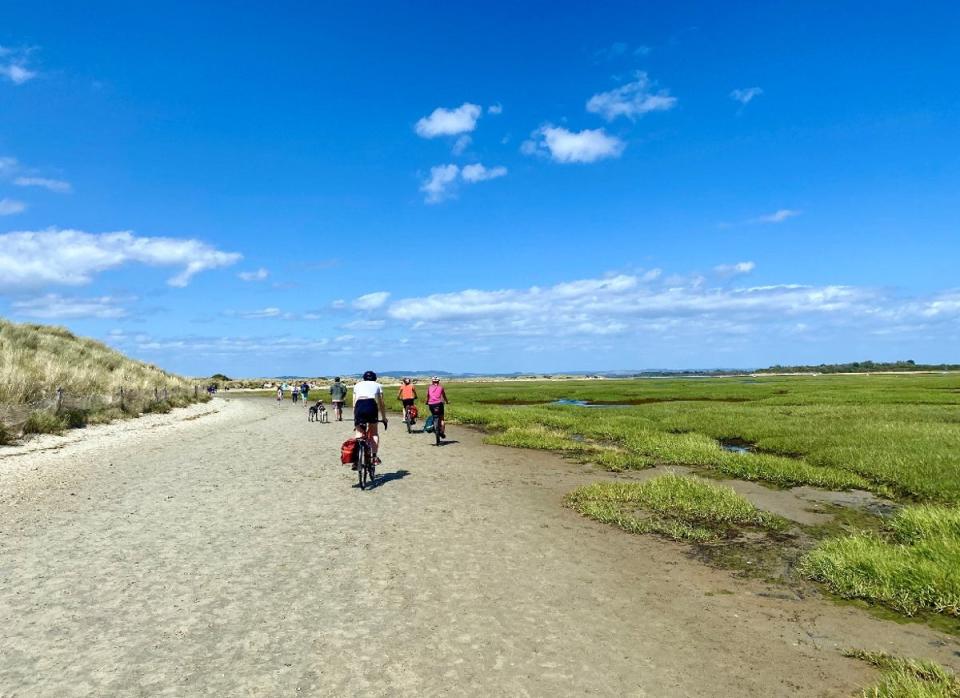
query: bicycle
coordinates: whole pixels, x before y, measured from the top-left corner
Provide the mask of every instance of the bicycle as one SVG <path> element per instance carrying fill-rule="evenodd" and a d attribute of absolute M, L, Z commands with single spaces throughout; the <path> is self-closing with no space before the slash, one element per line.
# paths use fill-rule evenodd
<path fill-rule="evenodd" d="M 360 490 L 365 490 L 368 486 L 373 487 L 375 476 L 376 462 L 375 464 L 372 448 L 372 440 L 369 434 L 369 429 L 370 423 L 357 423 L 357 429 L 363 432 L 364 436 L 356 438 L 357 450 L 357 466 L 358 482 Z M 374 420 L 384 424 L 384 430 L 387 430 L 387 422 L 383 420 Z"/>
<path fill-rule="evenodd" d="M 439 447 L 442 443 L 442 439 L 446 436 L 441 427 L 441 423 L 445 428 L 445 421 L 441 415 L 439 409 L 435 411 L 433 408 L 437 405 L 428 405 L 430 408 L 432 423 L 432 430 L 435 436 L 435 445 Z"/>
<path fill-rule="evenodd" d="M 417 415 L 416 407 L 412 405 L 410 406 L 403 406 L 403 419 L 408 433 L 412 433 L 412 426 L 415 422 Z"/>

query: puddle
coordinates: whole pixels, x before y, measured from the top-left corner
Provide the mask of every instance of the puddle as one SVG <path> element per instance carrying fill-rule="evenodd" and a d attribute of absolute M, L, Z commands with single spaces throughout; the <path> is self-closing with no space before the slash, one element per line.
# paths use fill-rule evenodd
<path fill-rule="evenodd" d="M 739 438 L 725 438 L 718 441 L 723 450 L 739 454 L 747 454 L 755 452 L 756 448 L 755 444 Z"/>
<path fill-rule="evenodd" d="M 632 406 L 627 404 L 601 403 L 596 403 L 585 400 L 567 399 L 559 399 L 547 404 L 562 406 L 573 406 L 595 408 L 624 408 Z"/>

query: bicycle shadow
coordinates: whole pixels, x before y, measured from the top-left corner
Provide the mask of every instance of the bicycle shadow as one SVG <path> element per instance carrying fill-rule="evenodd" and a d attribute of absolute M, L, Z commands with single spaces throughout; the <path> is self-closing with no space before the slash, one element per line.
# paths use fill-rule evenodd
<path fill-rule="evenodd" d="M 459 441 L 452 439 L 449 440 L 445 439 L 441 439 L 438 445 L 439 446 L 443 446 L 457 444 L 459 443 Z"/>
<path fill-rule="evenodd" d="M 376 477 L 373 484 L 374 487 L 378 487 L 382 485 L 393 481 L 402 479 L 410 475 L 410 471 L 403 469 L 399 469 L 395 471 L 379 474 Z"/>

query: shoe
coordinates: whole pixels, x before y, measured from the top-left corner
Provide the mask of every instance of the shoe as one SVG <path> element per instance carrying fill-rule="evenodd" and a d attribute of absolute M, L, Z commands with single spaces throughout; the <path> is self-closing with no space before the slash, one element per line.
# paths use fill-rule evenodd
<path fill-rule="evenodd" d="M 358 465 L 355 463 L 354 462 L 351 466 L 351 470 L 354 471 L 358 470 Z"/>
<path fill-rule="evenodd" d="M 373 459 L 373 464 L 376 465 L 380 465 L 382 462 L 379 456 L 374 456 Z"/>

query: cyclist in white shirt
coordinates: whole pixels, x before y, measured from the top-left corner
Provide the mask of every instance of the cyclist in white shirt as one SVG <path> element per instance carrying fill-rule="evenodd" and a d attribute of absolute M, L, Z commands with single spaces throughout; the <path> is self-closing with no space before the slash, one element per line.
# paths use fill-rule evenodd
<path fill-rule="evenodd" d="M 380 460 L 377 454 L 379 447 L 378 422 L 378 411 L 386 429 L 387 417 L 381 384 L 377 382 L 377 374 L 372 371 L 367 371 L 363 374 L 362 379 L 353 386 L 354 400 L 354 410 L 355 436 L 360 439 L 366 432 L 371 438 L 374 463 L 379 464 Z M 361 425 L 366 425 L 365 430 L 361 429 Z"/>

